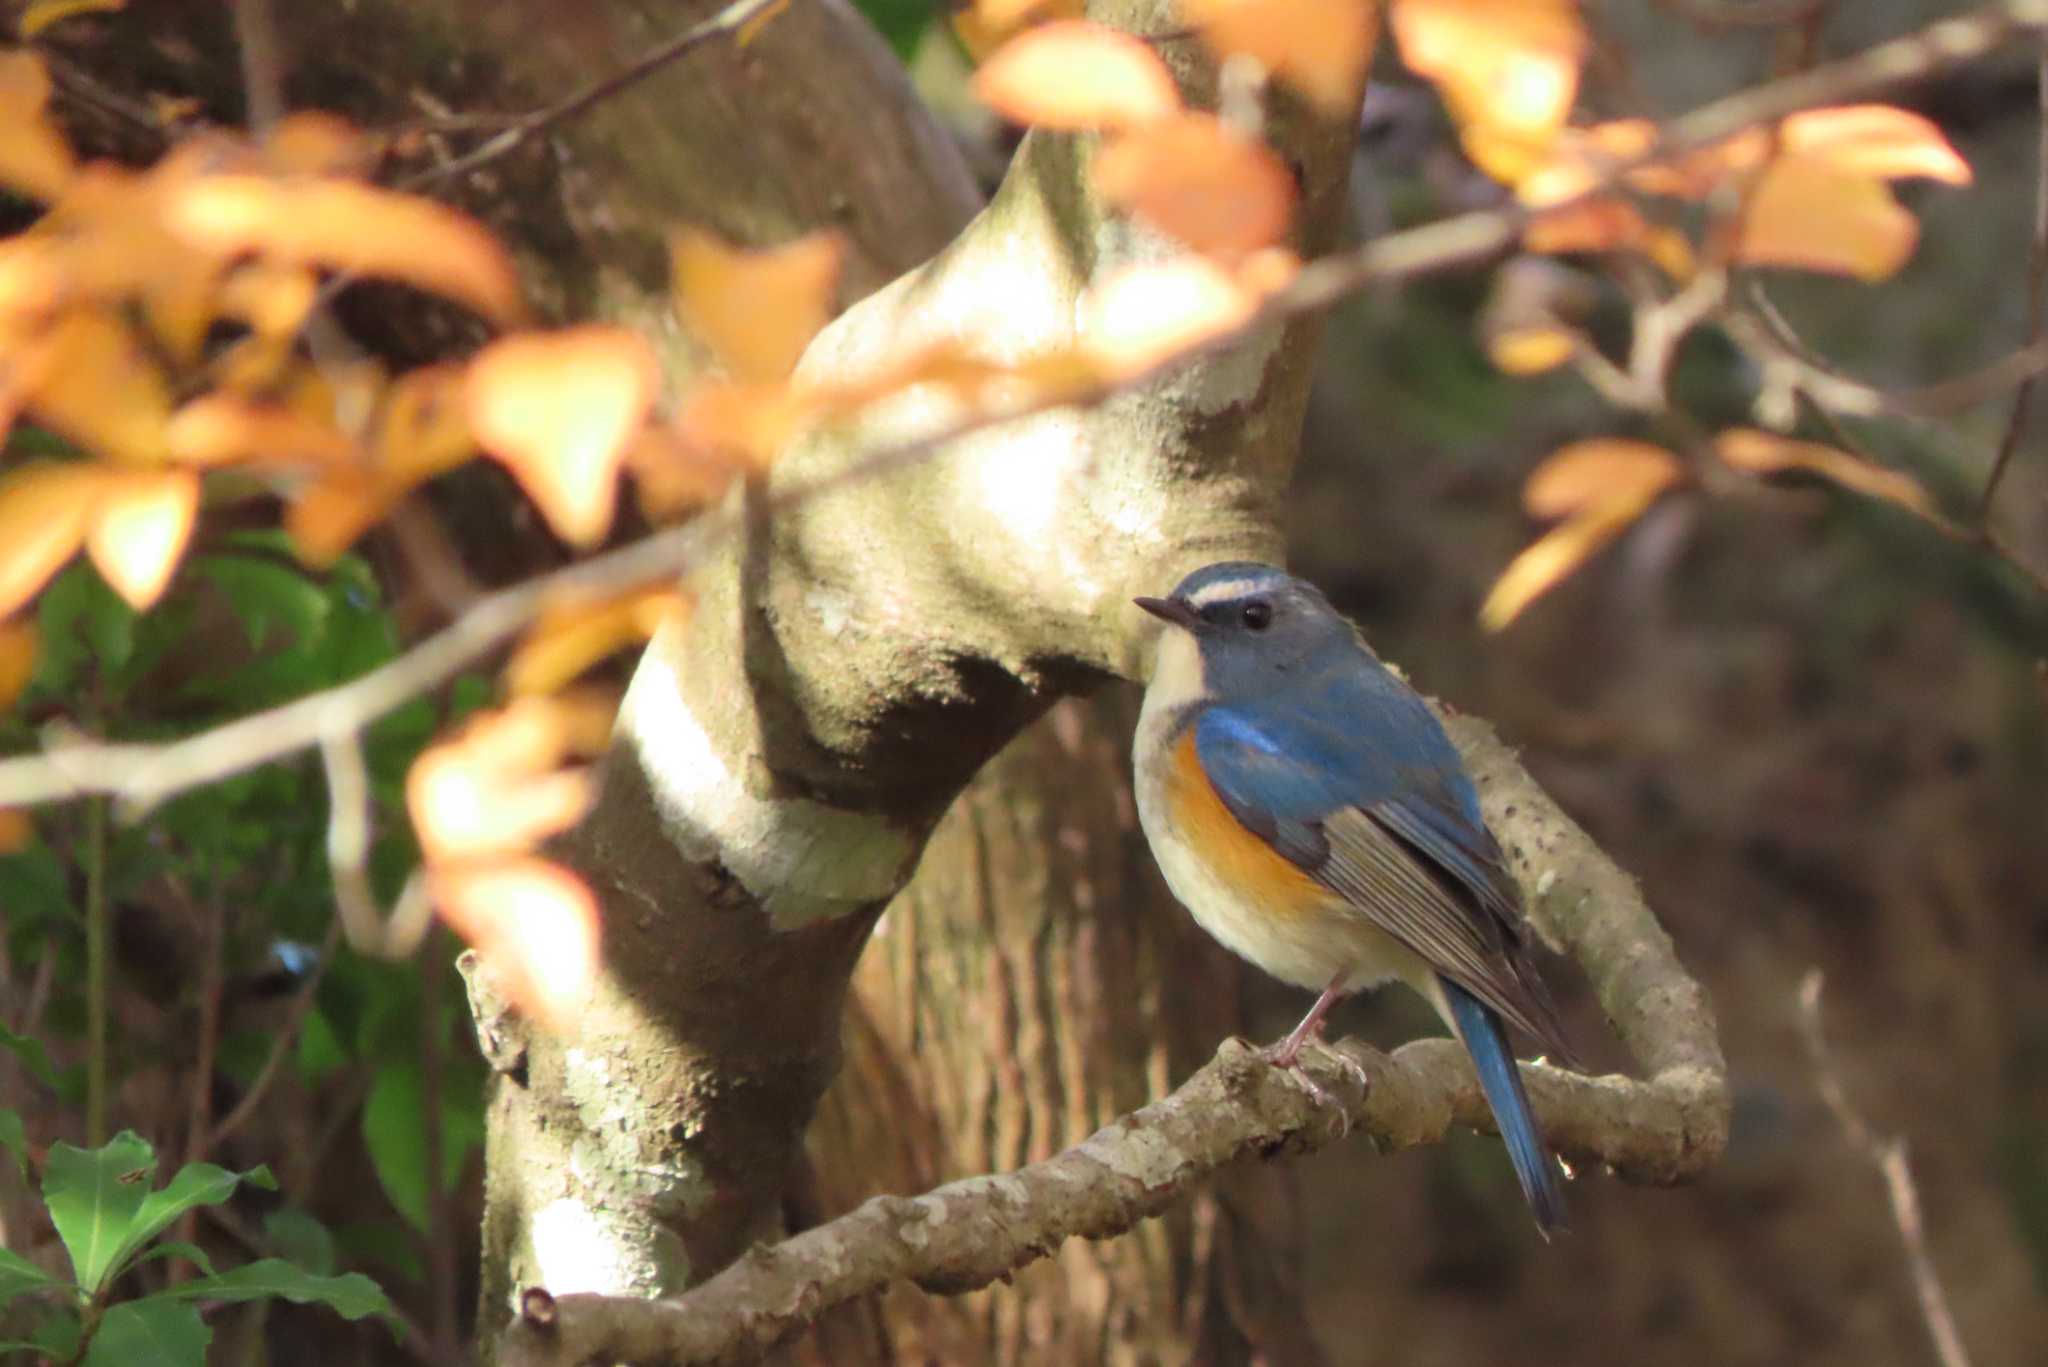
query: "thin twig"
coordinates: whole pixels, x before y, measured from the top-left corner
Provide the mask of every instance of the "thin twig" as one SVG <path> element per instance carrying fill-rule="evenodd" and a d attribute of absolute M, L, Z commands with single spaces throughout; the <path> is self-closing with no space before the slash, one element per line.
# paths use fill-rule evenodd
<path fill-rule="evenodd" d="M 736 33 L 781 6 L 786 6 L 791 0 L 736 0 L 717 13 L 693 26 L 626 67 L 596 81 L 575 94 L 551 106 L 512 118 L 510 125 L 468 153 L 398 180 L 396 189 L 415 190 L 460 176 L 515 150 L 533 135 L 579 116 L 611 96 L 639 82 L 708 40 Z"/>
<path fill-rule="evenodd" d="M 233 9 L 249 132 L 260 139 L 266 136 L 286 114 L 277 26 L 269 0 L 234 0 Z"/>
<path fill-rule="evenodd" d="M 218 878 L 211 879 L 207 898 L 195 898 L 181 880 L 174 876 L 169 880 L 187 908 L 198 913 L 204 920 L 197 1034 L 193 1063 L 184 1163 L 191 1164 L 206 1160 L 224 978 L 226 911 Z M 196 1212 L 189 1210 L 180 1218 L 178 1238 L 190 1241 L 195 1237 Z M 188 1278 L 187 1264 L 175 1259 L 166 1270 L 168 1279 L 174 1285 Z"/>
<path fill-rule="evenodd" d="M 2027 349 L 2033 349 L 2043 336 L 2044 303 L 2048 303 L 2048 42 L 2044 42 L 2037 72 L 2037 98 L 2040 124 L 2037 140 L 2037 172 L 2033 234 L 2029 257 L 2027 305 Z M 2036 376 L 2030 373 L 2015 391 L 2009 417 L 1979 501 L 1977 516 L 1980 523 L 1987 522 L 1996 491 L 2025 433 Z"/>
<path fill-rule="evenodd" d="M 361 730 L 372 721 L 444 681 L 511 638 L 546 605 L 562 597 L 601 597 L 680 575 L 736 531 L 729 514 L 706 517 L 481 598 L 462 617 L 391 662 L 356 680 L 167 744 L 109 744 L 59 737 L 41 754 L 0 761 L 0 806 L 25 806 L 97 792 L 118 795 L 128 818 L 178 792 Z M 1251 333 L 1327 307 L 1370 284 L 1415 279 L 1486 260 L 1510 248 L 1533 216 L 1526 206 L 1505 204 L 1390 235 L 1310 263 L 1243 322 L 1145 365 L 1087 385 L 996 405 L 921 438 L 873 452 L 828 475 L 791 484 L 766 499 L 771 514 L 859 482 L 909 467 L 963 437 L 1057 408 L 1094 404 L 1232 346 Z M 1936 24 L 1842 60 L 1713 103 L 1675 121 L 1650 153 L 1610 165 L 1580 196 L 1545 208 L 1560 211 L 1593 200 L 1644 166 L 1705 147 L 1808 108 L 1888 89 L 1980 57 L 2018 30 L 2048 26 L 2048 0 L 2007 0 L 2004 4 Z M 673 42 L 663 55 L 764 13 L 771 0 L 730 7 Z M 588 91 L 565 104 L 581 108 L 593 94 Z M 600 84 L 599 96 L 615 88 L 616 77 Z"/>
<path fill-rule="evenodd" d="M 86 1130 L 88 1147 L 106 1142 L 108 1051 L 109 912 L 107 893 L 107 803 L 103 797 L 93 797 L 86 805 L 86 891 L 85 920 L 87 971 L 86 996 L 88 1046 L 86 1089 Z"/>
<path fill-rule="evenodd" d="M 1917 1191 L 1908 1165 L 1905 1142 L 1900 1136 L 1880 1136 L 1872 1129 L 1850 1099 L 1833 1062 L 1823 1026 L 1820 1004 L 1825 975 L 1816 967 L 1806 973 L 1799 990 L 1800 1024 L 1820 1094 L 1849 1145 L 1864 1155 L 1881 1174 L 1922 1313 L 1941 1367 L 1969 1367 L 1970 1359 L 1960 1337 L 1937 1272 L 1927 1250 Z"/>

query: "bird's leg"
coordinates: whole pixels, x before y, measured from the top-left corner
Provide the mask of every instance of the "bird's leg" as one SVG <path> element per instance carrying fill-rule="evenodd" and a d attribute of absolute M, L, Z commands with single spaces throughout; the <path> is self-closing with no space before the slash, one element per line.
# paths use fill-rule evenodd
<path fill-rule="evenodd" d="M 1343 995 L 1342 985 L 1350 973 L 1341 971 L 1328 985 L 1302 1020 L 1288 1036 L 1265 1052 L 1268 1061 L 1291 1072 L 1319 1105 L 1337 1105 L 1344 1129 L 1347 1134 L 1350 1122 L 1348 1112 L 1302 1068 L 1298 1059 L 1302 1050 L 1311 1040 L 1333 1057 L 1365 1088 L 1370 1088 L 1369 1075 L 1357 1061 L 1326 1045 L 1323 1040 L 1326 1014 Z"/>

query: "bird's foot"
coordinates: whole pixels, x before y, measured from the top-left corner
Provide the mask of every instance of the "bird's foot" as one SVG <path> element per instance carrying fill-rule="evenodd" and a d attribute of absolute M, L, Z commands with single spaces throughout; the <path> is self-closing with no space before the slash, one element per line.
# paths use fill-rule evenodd
<path fill-rule="evenodd" d="M 1358 1061 L 1327 1043 L 1323 1036 L 1322 1022 L 1318 1019 L 1305 1031 L 1298 1031 L 1263 1051 L 1265 1059 L 1274 1066 L 1288 1070 L 1318 1106 L 1335 1109 L 1339 1120 L 1339 1138 L 1348 1136 L 1351 1123 L 1348 1107 L 1314 1080 L 1300 1062 L 1300 1055 L 1306 1046 L 1312 1045 L 1335 1061 L 1366 1091 L 1370 1090 L 1370 1076 Z"/>

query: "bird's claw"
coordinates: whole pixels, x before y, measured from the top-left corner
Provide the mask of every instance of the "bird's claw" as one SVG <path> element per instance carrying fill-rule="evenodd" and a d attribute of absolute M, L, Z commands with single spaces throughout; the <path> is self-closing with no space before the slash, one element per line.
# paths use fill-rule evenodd
<path fill-rule="evenodd" d="M 1370 1076 L 1362 1065 L 1348 1055 L 1328 1044 L 1317 1029 L 1306 1039 L 1284 1041 L 1263 1051 L 1268 1062 L 1289 1072 L 1319 1107 L 1335 1109 L 1339 1123 L 1339 1138 L 1348 1137 L 1351 1121 L 1348 1107 L 1313 1079 L 1298 1059 L 1303 1046 L 1312 1045 L 1331 1058 L 1355 1080 L 1365 1092 L 1370 1090 Z"/>

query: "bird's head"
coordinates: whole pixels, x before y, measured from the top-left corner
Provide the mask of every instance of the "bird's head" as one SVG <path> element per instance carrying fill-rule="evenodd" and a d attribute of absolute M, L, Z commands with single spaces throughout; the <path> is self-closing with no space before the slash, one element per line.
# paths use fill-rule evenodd
<path fill-rule="evenodd" d="M 1185 678 L 1199 667 L 1200 692 L 1227 699 L 1253 696 L 1280 674 L 1296 670 L 1329 651 L 1357 649 L 1357 633 L 1315 586 L 1273 566 L 1252 562 L 1221 562 L 1193 571 L 1165 598 L 1139 597 L 1135 604 L 1167 624 L 1154 672 L 1155 683 L 1166 682 L 1169 675 Z"/>

